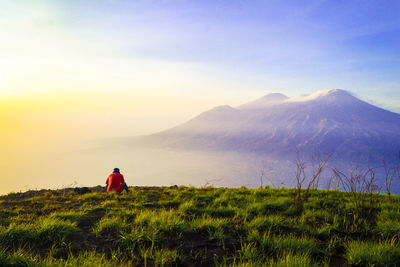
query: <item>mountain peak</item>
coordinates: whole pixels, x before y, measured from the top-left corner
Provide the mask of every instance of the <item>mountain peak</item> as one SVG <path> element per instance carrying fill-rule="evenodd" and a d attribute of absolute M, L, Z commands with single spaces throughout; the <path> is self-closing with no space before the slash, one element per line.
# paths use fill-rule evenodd
<path fill-rule="evenodd" d="M 279 101 L 280 100 L 282 101 L 289 98 L 285 95 L 280 93 L 270 93 L 266 95 L 261 99 L 268 100 L 275 100 Z"/>
<path fill-rule="evenodd" d="M 353 103 L 356 101 L 360 101 L 359 99 L 355 97 L 348 91 L 341 89 L 332 89 L 330 90 L 324 91 L 320 91 L 320 100 L 322 100 L 330 102 L 335 102 L 344 104 Z"/>
<path fill-rule="evenodd" d="M 326 92 L 325 96 L 335 96 L 346 97 L 350 97 L 354 98 L 354 96 L 348 91 L 341 89 L 333 89 L 325 91 Z"/>
<path fill-rule="evenodd" d="M 350 94 L 349 92 L 343 89 L 329 89 L 331 90 L 327 90 L 328 94 L 336 94 L 334 93 L 339 94 Z"/>
<path fill-rule="evenodd" d="M 261 109 L 272 106 L 273 105 L 279 104 L 283 102 L 288 99 L 289 99 L 286 95 L 279 93 L 271 93 L 269 94 L 268 94 L 263 97 L 251 102 L 245 104 L 238 107 L 239 109 L 246 110 Z"/>
<path fill-rule="evenodd" d="M 217 106 L 212 109 L 213 111 L 226 112 L 234 111 L 235 109 L 232 107 L 228 105 L 219 105 L 221 106 Z"/>
<path fill-rule="evenodd" d="M 302 95 L 298 97 L 285 100 L 285 102 L 305 102 L 318 100 L 333 101 L 338 101 L 340 102 L 345 101 L 347 102 L 352 100 L 356 100 L 356 99 L 352 94 L 345 90 L 341 89 L 330 89 L 332 90 L 328 90 L 318 91 L 312 94 L 304 95 Z"/>

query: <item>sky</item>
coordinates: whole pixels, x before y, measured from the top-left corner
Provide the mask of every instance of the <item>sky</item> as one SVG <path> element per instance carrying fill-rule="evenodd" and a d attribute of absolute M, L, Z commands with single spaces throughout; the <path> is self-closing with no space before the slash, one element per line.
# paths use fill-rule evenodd
<path fill-rule="evenodd" d="M 0 0 L 0 144 L 2 148 L 2 177 L 7 176 L 29 164 L 38 165 L 31 160 L 36 157 L 45 166 L 45 157 L 83 143 L 104 138 L 150 134 L 179 124 L 206 110 L 218 105 L 239 105 L 272 92 L 281 92 L 291 97 L 320 90 L 339 88 L 348 90 L 362 99 L 395 112 L 400 112 L 400 1 L 326 1 L 320 0 L 298 1 L 263 1 L 227 0 L 223 1 L 149 0 L 143 1 L 113 0 L 80 1 L 74 0 Z"/>

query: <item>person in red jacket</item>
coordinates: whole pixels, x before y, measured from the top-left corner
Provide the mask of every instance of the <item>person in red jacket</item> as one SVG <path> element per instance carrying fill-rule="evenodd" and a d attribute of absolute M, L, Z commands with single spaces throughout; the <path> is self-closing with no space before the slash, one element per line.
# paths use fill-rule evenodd
<path fill-rule="evenodd" d="M 107 187 L 107 192 L 114 190 L 119 194 L 124 189 L 129 193 L 128 188 L 124 180 L 124 178 L 122 174 L 120 174 L 120 172 L 119 168 L 114 168 L 113 173 L 109 175 L 106 181 Z"/>

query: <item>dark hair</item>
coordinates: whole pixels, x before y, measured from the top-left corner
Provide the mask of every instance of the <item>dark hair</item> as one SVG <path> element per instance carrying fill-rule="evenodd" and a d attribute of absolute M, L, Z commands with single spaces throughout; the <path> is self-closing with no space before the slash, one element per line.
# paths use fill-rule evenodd
<path fill-rule="evenodd" d="M 120 172 L 119 168 L 114 168 L 113 173 L 120 173 Z"/>

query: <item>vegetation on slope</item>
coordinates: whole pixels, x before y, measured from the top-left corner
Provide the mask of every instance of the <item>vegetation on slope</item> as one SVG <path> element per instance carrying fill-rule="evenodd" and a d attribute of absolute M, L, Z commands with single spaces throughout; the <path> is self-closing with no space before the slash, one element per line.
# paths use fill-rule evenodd
<path fill-rule="evenodd" d="M 0 266 L 127 266 L 131 265 L 158 266 L 354 266 L 400 266 L 400 197 L 396 195 L 365 194 L 362 203 L 355 201 L 354 194 L 332 190 L 310 190 L 300 213 L 296 206 L 297 189 L 285 189 L 261 188 L 257 189 L 237 188 L 198 188 L 181 186 L 177 188 L 161 187 L 133 187 L 128 194 L 96 192 L 80 195 L 70 190 L 42 191 L 12 194 L 0 197 Z M 92 188 L 94 192 L 104 189 Z"/>

